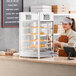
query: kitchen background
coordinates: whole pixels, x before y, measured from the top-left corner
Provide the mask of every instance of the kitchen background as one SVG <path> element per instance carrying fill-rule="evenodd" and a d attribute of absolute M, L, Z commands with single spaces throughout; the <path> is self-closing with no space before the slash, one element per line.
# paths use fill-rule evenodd
<path fill-rule="evenodd" d="M 19 28 L 0 28 L 0 49 L 1 51 L 4 50 L 13 48 L 14 49 L 18 51 L 19 49 Z M 24 0 L 24 11 L 29 11 L 29 6 L 34 5 L 67 5 L 68 6 L 70 10 L 75 10 L 76 8 L 76 0 L 65 0 L 67 1 L 61 0 Z M 0 27 L 1 25 L 1 11 L 0 13 Z M 0 12 L 1 10 L 1 0 L 0 1 Z"/>

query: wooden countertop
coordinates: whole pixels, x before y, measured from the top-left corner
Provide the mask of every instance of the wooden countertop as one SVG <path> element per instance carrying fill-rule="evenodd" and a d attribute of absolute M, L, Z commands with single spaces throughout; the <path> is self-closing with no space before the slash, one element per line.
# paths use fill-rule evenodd
<path fill-rule="evenodd" d="M 33 62 L 46 63 L 54 64 L 58 64 L 71 65 L 75 65 L 76 67 L 76 58 L 73 59 L 75 60 L 67 60 L 67 57 L 56 57 L 44 58 L 39 59 L 35 58 L 24 58 L 13 56 L 0 56 L 0 60 L 8 60 L 21 61 L 26 61 Z"/>

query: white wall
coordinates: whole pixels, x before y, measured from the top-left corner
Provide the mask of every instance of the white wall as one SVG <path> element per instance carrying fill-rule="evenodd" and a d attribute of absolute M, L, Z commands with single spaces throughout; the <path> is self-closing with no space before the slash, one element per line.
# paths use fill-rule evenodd
<path fill-rule="evenodd" d="M 24 0 L 24 7 L 25 7 L 27 7 L 27 9 L 25 8 L 24 9 L 24 11 L 28 11 L 28 9 L 29 6 L 34 5 L 66 5 L 72 10 L 76 10 L 76 0 Z"/>

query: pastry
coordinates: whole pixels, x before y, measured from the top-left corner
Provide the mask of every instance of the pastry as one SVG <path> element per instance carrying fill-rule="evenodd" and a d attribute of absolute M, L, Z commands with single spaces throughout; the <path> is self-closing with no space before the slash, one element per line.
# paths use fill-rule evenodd
<path fill-rule="evenodd" d="M 29 48 L 38 48 L 38 45 L 30 45 Z M 41 44 L 40 47 L 45 47 L 47 45 Z"/>
<path fill-rule="evenodd" d="M 40 35 L 44 35 L 46 33 L 42 32 L 41 31 Z"/>
<path fill-rule="evenodd" d="M 37 35 L 37 33 L 28 33 L 28 35 Z"/>
<path fill-rule="evenodd" d="M 28 33 L 28 35 L 38 35 L 38 33 Z M 41 31 L 40 35 L 44 35 L 46 33 L 42 32 Z"/>

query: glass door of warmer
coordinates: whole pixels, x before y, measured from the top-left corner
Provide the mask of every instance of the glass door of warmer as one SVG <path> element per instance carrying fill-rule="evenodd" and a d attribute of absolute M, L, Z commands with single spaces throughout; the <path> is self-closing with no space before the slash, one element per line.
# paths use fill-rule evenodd
<path fill-rule="evenodd" d="M 21 38 L 22 36 L 22 43 L 21 41 L 22 47 L 21 45 L 21 50 L 24 52 L 25 56 L 32 57 L 37 57 L 38 55 L 38 21 L 26 21 L 28 22 L 23 22 L 22 27 L 22 33 L 21 31 L 22 35 Z"/>
<path fill-rule="evenodd" d="M 53 55 L 51 54 L 53 50 L 53 13 L 47 12 L 41 12 L 39 13 L 39 17 L 40 23 L 39 21 L 40 26 L 38 27 L 43 27 L 39 29 L 40 33 L 40 57 L 48 57 Z"/>
<path fill-rule="evenodd" d="M 50 51 L 53 50 L 53 46 L 52 48 L 53 44 L 53 22 L 48 22 L 44 21 L 46 22 L 42 21 L 40 23 L 40 57 L 47 57 L 52 55 L 49 53 L 53 53 Z"/>

